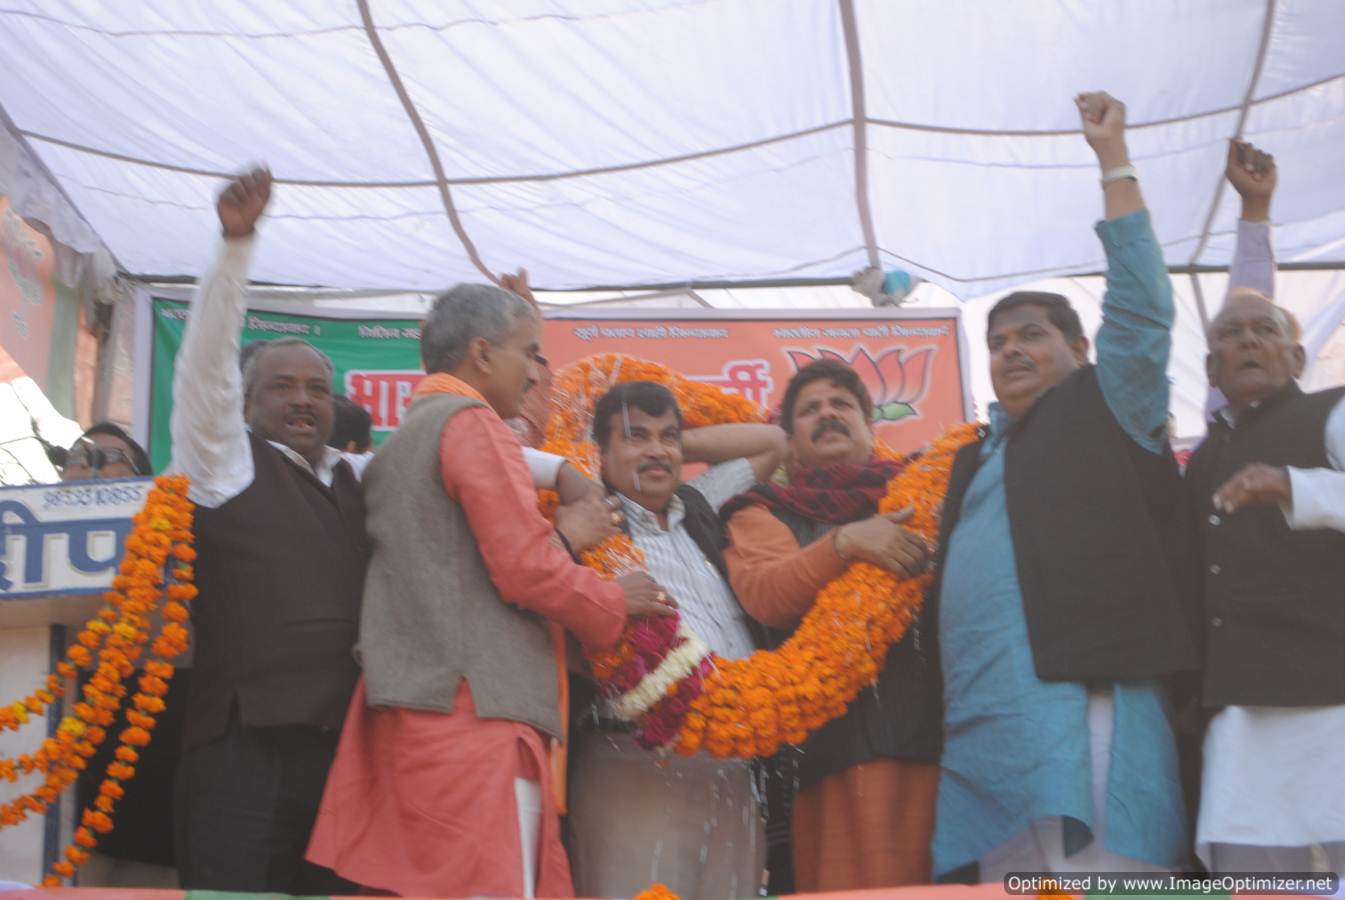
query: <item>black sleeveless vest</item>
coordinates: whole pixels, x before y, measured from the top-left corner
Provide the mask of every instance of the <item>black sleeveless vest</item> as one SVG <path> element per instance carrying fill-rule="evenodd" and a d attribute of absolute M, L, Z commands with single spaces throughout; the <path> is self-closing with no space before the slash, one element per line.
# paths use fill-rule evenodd
<path fill-rule="evenodd" d="M 234 706 L 243 726 L 304 725 L 340 729 L 358 673 L 352 650 L 356 642 L 367 555 L 361 488 L 347 462 L 338 463 L 330 489 L 258 436 L 249 435 L 255 470 L 254 481 L 243 492 L 216 509 L 197 507 L 195 519 L 198 597 L 192 604 L 196 646 L 184 741 L 189 748 L 223 734 Z"/>
<path fill-rule="evenodd" d="M 1097 380 L 1095 367 L 1086 365 L 1049 391 L 1014 425 L 1005 450 L 1005 492 L 1016 563 L 1036 673 L 1044 681 L 1142 680 L 1195 669 L 1198 661 L 1192 630 L 1195 614 L 1189 539 L 1179 473 L 1169 446 L 1156 455 L 1135 444 L 1112 415 Z M 940 574 L 966 491 L 980 465 L 980 443 L 965 446 L 956 457 L 945 502 L 936 564 Z M 936 630 L 939 575 L 927 601 L 926 626 Z"/>
<path fill-rule="evenodd" d="M 798 776 L 800 788 L 814 785 L 826 777 L 859 764 L 886 757 L 913 762 L 937 762 L 942 749 L 941 728 L 941 695 L 937 690 L 938 664 L 926 635 L 916 623 L 900 641 L 889 648 L 886 663 L 875 685 L 863 689 L 845 713 L 809 736 L 802 746 Z M 770 512 L 790 529 L 800 547 L 808 546 L 838 526 L 802 517 L 784 510 L 774 509 Z"/>
<path fill-rule="evenodd" d="M 1345 704 L 1345 534 L 1329 529 L 1290 531 L 1279 506 L 1246 507 L 1227 517 L 1214 512 L 1213 493 L 1248 463 L 1299 468 L 1330 468 L 1324 437 L 1326 421 L 1345 393 L 1345 387 L 1305 395 L 1292 381 L 1284 390 L 1245 413 L 1233 428 L 1217 420 L 1187 466 L 1187 485 L 1197 533 L 1206 630 L 1205 705 L 1309 706 Z"/>

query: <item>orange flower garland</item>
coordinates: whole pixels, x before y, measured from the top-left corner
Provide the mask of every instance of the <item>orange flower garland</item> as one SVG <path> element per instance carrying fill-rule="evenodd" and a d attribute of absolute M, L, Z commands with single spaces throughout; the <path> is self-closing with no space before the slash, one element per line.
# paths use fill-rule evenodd
<path fill-rule="evenodd" d="M 196 595 L 191 567 L 193 506 L 186 496 L 188 483 L 184 476 L 158 477 L 134 523 L 112 590 L 105 594 L 106 605 L 86 625 L 41 690 L 5 709 L 12 715 L 0 717 L 2 727 L 16 728 L 64 694 L 64 681 L 75 678 L 78 668 L 93 668 L 93 673 L 82 689 L 83 696 L 35 754 L 0 760 L 0 776 L 13 783 L 21 773 L 44 772 L 45 782 L 34 791 L 0 807 L 0 828 L 24 821 L 30 813 L 42 813 L 73 783 L 101 744 L 129 692 L 125 684 L 148 642 L 154 658 L 147 660 L 126 714 L 128 725 L 118 736 L 119 743 L 93 805 L 85 809 L 73 842 L 42 884 L 57 887 L 63 878 L 70 878 L 97 842 L 96 834 L 112 831 L 114 806 L 124 795 L 124 783 L 134 777 L 139 748 L 148 744 L 175 668 L 168 661 L 187 649 L 188 633 L 182 623 L 188 618 L 187 605 Z M 149 615 L 161 604 L 167 622 L 151 644 Z M 164 569 L 172 563 L 172 581 L 164 587 Z"/>
<path fill-rule="evenodd" d="M 793 635 L 775 651 L 758 651 L 745 660 L 724 660 L 700 651 L 700 643 L 683 626 L 641 623 L 629 627 L 615 648 L 588 654 L 595 676 L 640 723 L 639 740 L 647 748 L 671 744 L 678 754 L 689 755 L 704 750 L 718 757 L 770 756 L 784 743 L 801 743 L 809 733 L 842 714 L 861 689 L 877 679 L 890 644 L 900 639 L 920 608 L 931 575 L 904 581 L 871 564 L 857 563 L 819 593 L 817 600 Z M 552 418 L 544 450 L 562 455 L 590 474 L 597 470 L 597 451 L 585 435 L 596 398 L 617 383 L 640 380 L 661 382 L 675 393 L 687 427 L 760 420 L 760 414 L 743 398 L 724 394 L 715 387 L 681 378 L 664 366 L 607 353 L 582 361 L 559 372 L 552 387 L 563 405 Z M 961 425 L 950 430 L 892 479 L 879 509 L 885 512 L 913 506 L 908 525 L 932 544 L 937 536 L 937 516 L 956 451 L 975 436 L 975 425 Z M 642 564 L 642 555 L 626 535 L 618 535 L 583 556 L 585 563 L 609 578 Z"/>
<path fill-rule="evenodd" d="M 667 885 L 660 883 L 655 883 L 635 896 L 634 900 L 679 900 L 679 896 L 670 889 Z"/>

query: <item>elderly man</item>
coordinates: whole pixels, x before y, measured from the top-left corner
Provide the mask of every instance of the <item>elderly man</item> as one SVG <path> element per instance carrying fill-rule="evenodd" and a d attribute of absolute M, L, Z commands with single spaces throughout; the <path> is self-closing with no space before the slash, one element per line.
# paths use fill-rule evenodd
<path fill-rule="evenodd" d="M 654 881 L 664 883 L 686 900 L 724 900 L 758 892 L 767 843 L 749 761 L 697 757 L 661 761 L 622 735 L 622 723 L 605 718 L 601 706 L 594 715 L 582 715 L 572 768 L 571 852 L 578 894 L 596 897 L 634 896 Z M 749 656 L 756 648 L 749 622 L 726 583 L 718 509 L 726 502 L 775 470 L 784 449 L 784 433 L 771 425 L 722 425 L 684 431 L 677 401 L 667 388 L 649 381 L 616 385 L 596 403 L 592 431 L 601 452 L 601 478 L 620 501 L 630 535 L 654 577 L 676 598 L 683 621 L 721 657 L 731 659 Z M 710 463 L 712 467 L 690 482 L 682 483 L 683 462 Z"/>
<path fill-rule="evenodd" d="M 872 400 L 853 368 L 833 360 L 819 360 L 795 373 L 782 401 L 782 422 L 792 459 L 788 486 L 761 484 L 724 507 L 731 546 L 724 552 L 732 585 L 747 612 L 770 629 L 793 629 L 811 606 L 819 590 L 861 558 L 905 578 L 920 573 L 927 563 L 924 542 L 898 524 L 904 516 L 875 513 L 887 482 L 902 466 L 873 457 Z M 916 715 L 916 706 L 929 701 L 930 691 L 919 689 L 930 667 L 912 636 L 891 649 L 877 685 L 862 692 L 844 716 L 824 727 L 804 743 L 792 816 L 794 877 L 799 892 L 832 891 L 926 883 L 929 875 L 928 847 L 937 774 L 937 714 Z"/>
<path fill-rule="evenodd" d="M 193 605 L 195 655 L 176 792 L 178 869 L 184 888 L 307 894 L 349 892 L 352 886 L 302 859 L 357 672 L 353 657 L 365 563 L 364 510 L 358 483 L 337 450 L 324 446 L 332 427 L 332 365 L 325 355 L 300 339 L 273 340 L 250 357 L 245 373 L 237 364 L 254 227 L 270 199 L 271 175 L 259 169 L 233 182 L 218 198 L 225 247 L 193 301 L 176 367 L 172 423 L 173 469 L 191 477 L 190 497 L 197 505 L 195 524 L 199 597 Z"/>
<path fill-rule="evenodd" d="M 1206 737 L 1196 850 L 1211 871 L 1345 871 L 1345 784 L 1339 775 L 1345 738 L 1345 610 L 1340 603 L 1345 564 L 1345 388 L 1306 394 L 1296 385 L 1306 362 L 1295 321 L 1257 290 L 1234 290 L 1208 329 L 1207 375 L 1228 403 L 1214 415 L 1207 437 L 1188 463 L 1187 484 L 1198 540 L 1205 620 L 1204 702 L 1213 714 Z M 1243 234 L 1267 217 L 1275 178 L 1273 160 L 1250 147 L 1242 152 L 1252 162 L 1242 180 L 1263 190 L 1259 202 L 1245 190 L 1239 245 L 1256 234 Z"/>
<path fill-rule="evenodd" d="M 1065 297 L 1021 291 L 1003 298 L 988 314 L 987 343 L 996 398 L 983 439 L 958 453 L 945 504 L 938 558 L 939 578 L 928 596 L 925 620 L 938 636 L 944 698 L 944 744 L 933 852 L 936 878 L 998 880 L 1010 871 L 1121 871 L 1171 868 L 1183 863 L 1187 831 L 1174 739 L 1162 678 L 1197 664 L 1183 597 L 1179 476 L 1166 436 L 1169 392 L 1166 373 L 1174 314 L 1171 286 L 1126 149 L 1124 105 L 1105 94 L 1085 94 L 1077 98 L 1084 134 L 1099 162 L 1106 220 L 1096 226 L 1109 262 L 1102 325 L 1096 336 L 1097 364 L 1088 363 L 1089 340 Z"/>
<path fill-rule="evenodd" d="M 372 550 L 359 632 L 363 677 L 353 698 L 309 852 L 310 858 L 369 888 L 410 896 L 570 896 L 572 879 L 560 840 L 553 753 L 564 732 L 565 630 L 587 645 L 606 646 L 618 640 L 628 616 L 672 613 L 676 603 L 643 571 L 610 582 L 572 562 L 541 515 L 519 444 L 502 420 L 517 415 L 525 393 L 535 382 L 541 324 L 531 305 L 515 294 L 488 286 L 460 285 L 437 299 L 422 329 L 421 350 L 426 372 L 398 431 L 385 442 L 366 470 L 367 528 Z"/>

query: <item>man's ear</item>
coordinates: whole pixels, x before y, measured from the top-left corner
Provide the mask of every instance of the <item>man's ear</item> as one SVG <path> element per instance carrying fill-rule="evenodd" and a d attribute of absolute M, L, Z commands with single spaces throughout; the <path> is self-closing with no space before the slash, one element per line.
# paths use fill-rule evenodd
<path fill-rule="evenodd" d="M 1085 336 L 1081 335 L 1070 342 L 1070 348 L 1077 364 L 1081 366 L 1086 365 L 1088 361 L 1090 346 L 1089 339 Z"/>
<path fill-rule="evenodd" d="M 1215 359 L 1213 353 L 1207 353 L 1205 359 L 1205 367 L 1209 386 L 1218 388 L 1218 386 L 1215 380 Z"/>
<path fill-rule="evenodd" d="M 483 374 L 488 374 L 492 366 L 492 354 L 493 348 L 488 340 L 481 336 L 475 336 L 470 342 L 466 359 Z"/>
<path fill-rule="evenodd" d="M 1293 353 L 1293 358 L 1292 373 L 1295 380 L 1301 378 L 1306 368 L 1306 351 L 1302 344 L 1296 344 Z"/>

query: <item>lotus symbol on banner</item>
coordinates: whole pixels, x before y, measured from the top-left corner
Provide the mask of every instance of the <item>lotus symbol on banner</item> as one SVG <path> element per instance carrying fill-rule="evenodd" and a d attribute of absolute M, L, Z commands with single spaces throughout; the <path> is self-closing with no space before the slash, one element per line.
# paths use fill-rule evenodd
<path fill-rule="evenodd" d="M 926 396 L 935 347 L 924 347 L 911 352 L 901 346 L 883 351 L 875 358 L 866 347 L 860 346 L 853 350 L 849 359 L 831 349 L 817 347 L 813 353 L 800 350 L 786 350 L 796 371 L 819 359 L 831 359 L 847 363 L 855 370 L 869 391 L 874 402 L 873 419 L 876 424 L 895 422 L 919 414 L 916 404 Z"/>

